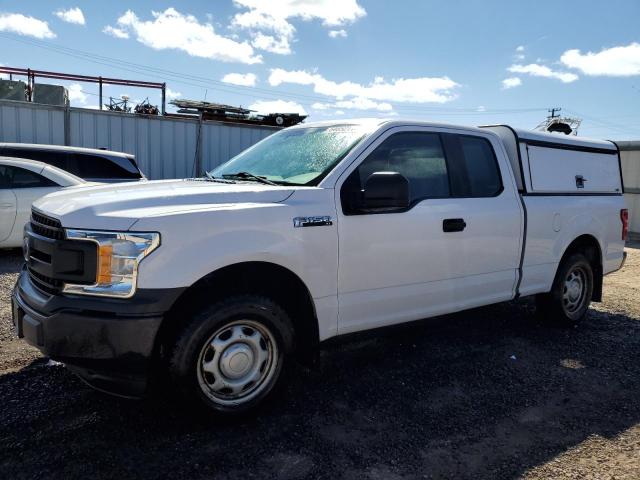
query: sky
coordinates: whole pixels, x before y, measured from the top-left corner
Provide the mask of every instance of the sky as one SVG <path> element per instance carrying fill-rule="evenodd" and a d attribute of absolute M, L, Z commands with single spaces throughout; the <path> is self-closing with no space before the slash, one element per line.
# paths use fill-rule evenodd
<path fill-rule="evenodd" d="M 310 0 L 108 1 L 33 0 L 26 2 L 0 0 L 0 64 L 6 66 L 167 83 L 169 99 L 186 98 L 242 106 L 261 112 L 297 112 L 309 115 L 309 121 L 361 117 L 412 118 L 465 125 L 505 124 L 532 129 L 547 117 L 549 108 L 562 107 L 560 114 L 582 119 L 579 135 L 609 139 L 640 139 L 640 0 L 540 0 L 527 2 L 511 0 Z M 68 86 L 73 107 L 97 108 L 97 84 L 58 81 Z M 159 103 L 158 91 L 108 85 L 104 95 L 117 98 L 127 94 L 135 103 L 148 97 L 152 104 Z"/>

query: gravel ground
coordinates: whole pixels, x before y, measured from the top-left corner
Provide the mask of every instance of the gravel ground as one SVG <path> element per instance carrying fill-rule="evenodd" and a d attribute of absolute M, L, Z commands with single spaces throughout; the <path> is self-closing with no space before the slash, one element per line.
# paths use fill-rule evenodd
<path fill-rule="evenodd" d="M 18 252 L 0 253 L 0 478 L 193 478 L 481 478 L 640 479 L 640 249 L 630 247 L 626 268 L 605 278 L 605 302 L 593 306 L 588 319 L 576 329 L 555 329 L 541 325 L 529 301 L 502 304 L 357 336 L 330 344 L 322 353 L 319 366 L 311 371 L 295 367 L 280 395 L 256 416 L 233 424 L 216 424 L 182 410 L 169 400 L 125 401 L 92 391 L 61 366 L 49 363 L 38 351 L 12 338 L 9 297 L 21 261 Z"/>

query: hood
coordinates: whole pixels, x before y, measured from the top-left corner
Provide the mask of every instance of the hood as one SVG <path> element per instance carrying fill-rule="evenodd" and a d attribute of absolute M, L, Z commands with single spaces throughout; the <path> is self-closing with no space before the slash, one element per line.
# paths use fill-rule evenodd
<path fill-rule="evenodd" d="M 253 183 L 238 183 L 232 184 L 212 182 L 198 179 L 166 180 L 88 186 L 79 186 L 62 190 L 45 196 L 33 203 L 34 207 L 46 214 L 59 219 L 64 227 L 73 228 L 119 230 L 127 230 L 140 218 L 150 215 L 156 216 L 163 212 L 172 213 L 204 209 L 208 206 L 225 205 L 273 203 L 282 202 L 290 196 L 293 190 L 289 187 L 264 185 Z"/>

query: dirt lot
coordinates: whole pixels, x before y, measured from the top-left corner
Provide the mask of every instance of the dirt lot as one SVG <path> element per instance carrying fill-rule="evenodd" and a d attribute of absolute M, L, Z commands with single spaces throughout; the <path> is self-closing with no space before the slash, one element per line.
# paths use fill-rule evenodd
<path fill-rule="evenodd" d="M 594 305 L 588 320 L 577 329 L 563 330 L 542 326 L 528 301 L 493 306 L 348 339 L 327 347 L 316 370 L 293 369 L 288 387 L 256 417 L 236 424 L 218 425 L 176 408 L 171 401 L 141 402 L 120 400 L 92 391 L 61 366 L 51 364 L 35 350 L 14 339 L 10 330 L 9 296 L 19 265 L 18 253 L 0 254 L 0 478 L 246 478 L 573 478 L 640 478 L 640 249 L 630 248 L 626 268 L 606 279 L 604 303 Z"/>

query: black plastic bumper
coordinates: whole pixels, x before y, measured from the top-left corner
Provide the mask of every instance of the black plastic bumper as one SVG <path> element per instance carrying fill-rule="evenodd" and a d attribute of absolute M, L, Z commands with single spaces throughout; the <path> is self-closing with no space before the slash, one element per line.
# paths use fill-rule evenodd
<path fill-rule="evenodd" d="M 164 314 L 184 289 L 139 290 L 131 299 L 114 299 L 59 295 L 48 295 L 35 288 L 24 270 L 18 280 L 12 296 L 13 320 L 18 336 L 37 348 L 46 356 L 64 363 L 93 387 L 107 392 L 125 396 L 139 397 L 143 395 L 147 387 L 156 338 Z"/>

